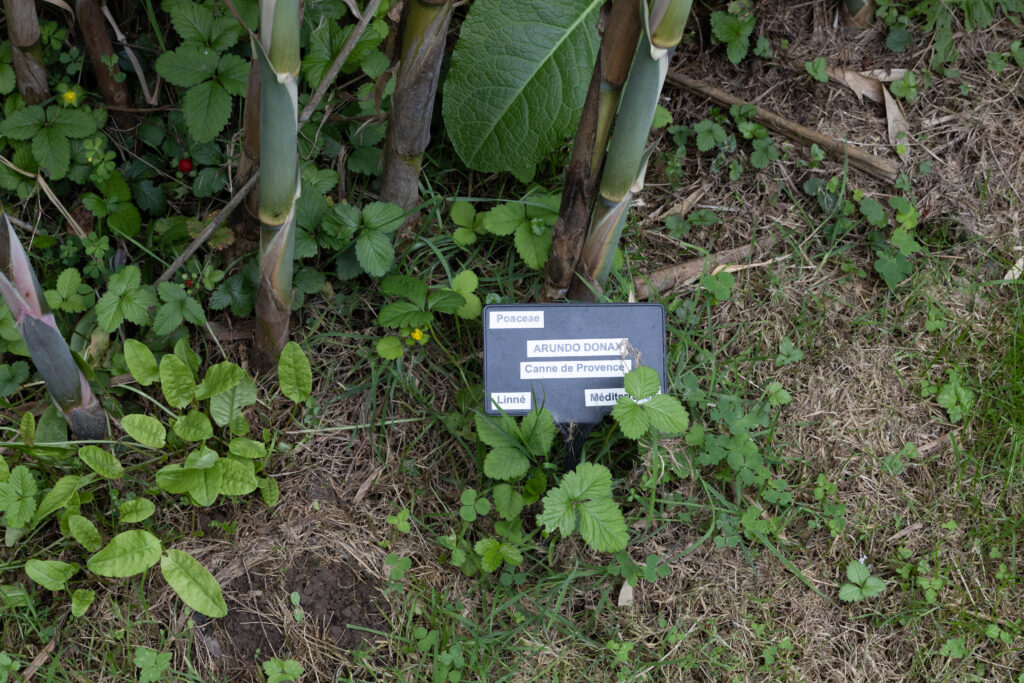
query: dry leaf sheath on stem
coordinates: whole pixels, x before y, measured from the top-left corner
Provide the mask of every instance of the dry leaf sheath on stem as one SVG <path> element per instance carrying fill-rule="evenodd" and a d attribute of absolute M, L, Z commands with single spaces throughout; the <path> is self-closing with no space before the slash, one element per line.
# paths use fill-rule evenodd
<path fill-rule="evenodd" d="M 402 13 L 401 53 L 384 150 L 384 163 L 381 194 L 382 200 L 399 205 L 408 213 L 419 203 L 418 180 L 423 154 L 430 140 L 430 125 L 448 27 L 452 14 L 452 0 L 408 0 Z M 405 224 L 410 225 L 413 216 L 407 216 Z"/>
<path fill-rule="evenodd" d="M 256 334 L 253 362 L 258 370 L 264 371 L 275 366 L 281 350 L 288 341 L 289 321 L 292 299 L 293 258 L 295 234 L 295 205 L 299 192 L 297 134 L 298 128 L 297 81 L 300 65 L 299 45 L 300 11 L 299 0 L 262 0 L 260 4 L 260 35 L 253 45 L 261 66 L 259 213 L 260 225 L 260 257 L 256 306 Z"/>
<path fill-rule="evenodd" d="M 17 328 L 26 343 L 31 359 L 42 377 L 53 400 L 77 438 L 91 440 L 104 439 L 107 434 L 106 416 L 84 375 L 77 365 L 64 338 L 60 332 L 27 255 L 16 234 L 5 212 L 0 211 L 0 294 L 11 313 Z"/>
<path fill-rule="evenodd" d="M 633 194 L 642 188 L 650 149 L 647 145 L 655 111 L 666 76 L 671 55 L 681 38 L 691 7 L 691 0 L 656 0 L 641 36 L 625 87 L 603 168 L 589 228 L 577 270 L 578 277 L 572 281 L 569 291 L 570 299 L 593 300 L 606 281 L 627 216 Z"/>
<path fill-rule="evenodd" d="M 613 4 L 607 18 L 600 48 L 583 108 L 566 174 L 558 219 L 555 227 L 550 255 L 545 268 L 546 300 L 554 300 L 565 296 L 574 275 L 589 224 L 598 175 L 603 161 L 609 132 L 618 104 L 623 84 L 627 78 L 640 35 L 642 12 L 641 0 L 620 0 Z"/>

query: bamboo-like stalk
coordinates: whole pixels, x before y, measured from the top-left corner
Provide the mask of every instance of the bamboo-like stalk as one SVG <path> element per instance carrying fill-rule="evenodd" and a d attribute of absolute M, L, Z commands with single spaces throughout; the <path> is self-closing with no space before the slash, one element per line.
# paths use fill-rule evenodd
<path fill-rule="evenodd" d="M 265 371 L 275 366 L 281 351 L 287 342 L 292 298 L 293 257 L 295 234 L 295 204 L 299 194 L 297 135 L 298 129 L 297 81 L 300 65 L 299 41 L 300 0 L 260 0 L 260 36 L 253 44 L 261 65 L 260 130 L 260 173 L 258 211 L 261 228 L 260 260 L 256 312 L 257 320 L 254 364 L 258 370 Z"/>
<path fill-rule="evenodd" d="M 447 31 L 452 14 L 452 0 L 408 0 L 403 11 L 401 53 L 384 150 L 384 163 L 381 193 L 382 200 L 397 204 L 408 212 L 404 226 L 409 226 L 416 217 L 410 213 L 419 202 L 418 180 L 423 154 L 430 140 L 430 126 Z"/>
<path fill-rule="evenodd" d="M 130 107 L 131 97 L 123 79 L 119 77 L 122 73 L 116 61 L 116 55 L 109 37 L 106 21 L 97 0 L 76 0 L 75 11 L 92 67 L 106 104 L 122 109 Z M 123 124 L 125 117 L 122 113 L 119 118 Z"/>
<path fill-rule="evenodd" d="M 261 93 L 260 64 L 257 57 L 251 61 L 243 112 L 243 130 L 236 182 L 239 186 L 243 186 L 257 169 L 260 156 L 260 103 Z M 245 197 L 244 204 L 237 212 L 236 218 L 245 224 L 248 234 L 255 236 L 258 229 L 258 191 L 252 191 Z"/>
<path fill-rule="evenodd" d="M 590 218 L 599 171 L 604 160 L 609 131 L 618 105 L 623 84 L 627 78 L 641 30 L 642 0 L 618 0 L 612 6 L 607 18 L 599 52 L 579 123 L 569 164 L 567 168 L 558 220 L 555 227 L 551 250 L 545 271 L 546 288 L 545 297 L 549 301 L 565 296 L 578 263 Z"/>
<path fill-rule="evenodd" d="M 578 278 L 572 281 L 569 291 L 570 298 L 593 301 L 596 291 L 601 291 L 608 276 L 616 248 L 626 221 L 632 196 L 642 188 L 648 154 L 647 143 L 655 111 L 665 79 L 672 52 L 681 39 L 693 0 L 656 0 L 638 45 L 610 142 L 591 221 L 578 267 Z"/>
<path fill-rule="evenodd" d="M 0 210 L 0 294 L 11 313 L 18 329 L 25 341 L 34 364 L 42 377 L 53 400 L 76 436 L 82 439 L 96 440 L 105 438 L 107 433 L 106 415 L 84 375 L 77 365 L 50 311 L 26 252 L 17 237 L 6 213 Z"/>
<path fill-rule="evenodd" d="M 39 104 L 50 96 L 47 82 L 47 75 L 43 59 L 40 38 L 40 27 L 34 0 L 4 0 L 7 27 L 13 50 L 13 63 L 18 89 L 27 104 Z"/>

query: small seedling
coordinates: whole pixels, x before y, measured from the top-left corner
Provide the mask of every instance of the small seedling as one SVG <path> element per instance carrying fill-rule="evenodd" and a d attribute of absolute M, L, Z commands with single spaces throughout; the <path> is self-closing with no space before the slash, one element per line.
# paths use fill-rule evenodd
<path fill-rule="evenodd" d="M 300 607 L 301 596 L 296 590 L 290 593 L 289 599 L 293 607 L 292 616 L 296 622 L 300 622 L 305 618 L 304 610 Z"/>
<path fill-rule="evenodd" d="M 291 659 L 283 660 L 277 658 L 273 658 L 262 663 L 262 667 L 267 678 L 266 683 L 282 683 L 299 681 L 305 672 L 304 667 L 296 661 Z"/>
<path fill-rule="evenodd" d="M 847 602 L 859 602 L 865 599 L 876 597 L 884 592 L 886 585 L 884 581 L 871 575 L 870 569 L 861 561 L 857 560 L 849 562 L 846 571 L 848 582 L 842 584 L 839 593 L 840 599 Z"/>

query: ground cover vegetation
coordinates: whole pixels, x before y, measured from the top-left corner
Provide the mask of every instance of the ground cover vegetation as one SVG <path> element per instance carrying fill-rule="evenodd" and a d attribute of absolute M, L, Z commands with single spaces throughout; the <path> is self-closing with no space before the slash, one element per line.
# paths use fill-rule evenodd
<path fill-rule="evenodd" d="M 1024 680 L 1021 522 L 1024 517 L 1024 257 L 1021 253 L 1023 6 L 1018 0 L 888 0 L 797 3 L 490 0 L 160 1 L 54 4 L 7 0 L 0 26 L 0 293 L 5 304 L 0 322 L 0 526 L 0 680 L 111 681 Z M 581 462 L 565 472 L 565 444 L 543 406 L 521 417 L 483 415 L 480 343 L 483 304 L 562 300 L 660 301 L 668 313 L 667 376 L 642 365 L 625 376 L 626 394 L 585 442 Z"/>

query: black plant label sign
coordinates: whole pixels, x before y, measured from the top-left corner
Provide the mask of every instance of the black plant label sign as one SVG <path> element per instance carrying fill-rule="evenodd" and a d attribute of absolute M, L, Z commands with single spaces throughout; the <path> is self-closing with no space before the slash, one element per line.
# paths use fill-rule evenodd
<path fill-rule="evenodd" d="M 655 368 L 661 378 L 661 390 L 665 392 L 665 309 L 659 304 L 568 304 L 532 304 L 488 305 L 483 310 L 484 405 L 485 413 L 495 415 L 503 411 L 511 415 L 521 415 L 541 406 L 549 410 L 558 424 L 595 424 L 612 409 L 619 397 L 624 395 L 623 376 L 640 365 Z"/>

